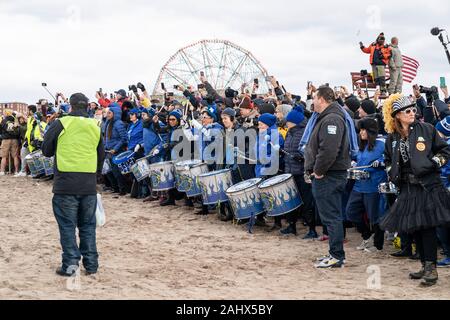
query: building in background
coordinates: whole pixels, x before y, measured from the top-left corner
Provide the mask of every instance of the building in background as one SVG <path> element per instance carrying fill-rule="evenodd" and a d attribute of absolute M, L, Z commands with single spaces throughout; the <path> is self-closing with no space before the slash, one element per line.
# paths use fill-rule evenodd
<path fill-rule="evenodd" d="M 27 114 L 27 109 L 28 105 L 24 103 L 16 102 L 10 102 L 6 103 L 0 103 L 0 114 L 4 114 L 5 109 L 6 110 L 10 110 L 15 111 L 26 116 Z"/>

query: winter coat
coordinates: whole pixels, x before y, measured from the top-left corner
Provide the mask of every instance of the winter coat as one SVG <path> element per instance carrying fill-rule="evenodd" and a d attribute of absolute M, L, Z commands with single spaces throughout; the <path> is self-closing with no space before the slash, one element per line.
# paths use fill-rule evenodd
<path fill-rule="evenodd" d="M 385 172 L 382 168 L 371 168 L 364 170 L 370 173 L 370 177 L 368 180 L 364 180 L 356 181 L 353 191 L 360 193 L 377 193 L 380 184 L 387 181 L 387 176 Z M 373 150 L 369 151 L 367 145 L 364 150 L 359 152 L 357 159 L 357 167 L 360 167 L 372 165 L 374 161 L 384 162 L 384 156 L 385 144 L 384 139 L 377 139 Z"/>
<path fill-rule="evenodd" d="M 280 152 L 275 151 L 273 147 L 270 142 L 273 144 L 278 144 L 280 148 L 284 148 L 284 140 L 278 131 L 276 124 L 268 128 L 267 132 L 260 132 L 257 137 L 256 150 L 257 159 L 257 163 L 255 169 L 255 174 L 258 178 L 266 176 L 273 176 L 277 174 L 280 168 Z M 266 141 L 266 136 L 270 137 L 270 141 Z"/>
<path fill-rule="evenodd" d="M 122 113 L 121 109 L 117 104 L 113 104 L 110 108 L 110 111 L 114 113 L 114 117 L 112 120 L 108 120 L 106 125 L 105 136 L 105 149 L 109 151 L 115 151 L 117 154 L 124 151 L 128 144 L 128 137 L 125 125 L 121 119 Z M 111 137 L 110 135 L 111 130 Z"/>
<path fill-rule="evenodd" d="M 284 146 L 284 150 L 292 156 L 286 155 L 284 159 L 285 165 L 285 173 L 289 173 L 295 175 L 304 175 L 304 160 L 301 156 L 298 150 L 298 147 L 305 130 L 308 121 L 306 118 L 302 123 L 288 130 Z"/>
<path fill-rule="evenodd" d="M 139 120 L 135 123 L 131 123 L 128 128 L 128 150 L 134 150 L 134 149 L 137 145 L 141 145 L 141 147 L 144 143 L 143 134 L 143 125 L 141 120 Z"/>

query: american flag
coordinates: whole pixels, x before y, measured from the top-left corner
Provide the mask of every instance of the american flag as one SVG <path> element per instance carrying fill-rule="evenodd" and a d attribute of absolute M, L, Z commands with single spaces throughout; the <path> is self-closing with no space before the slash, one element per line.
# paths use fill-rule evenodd
<path fill-rule="evenodd" d="M 420 63 L 416 60 L 407 56 L 403 55 L 402 55 L 404 62 L 404 67 L 402 68 L 403 76 L 403 80 L 408 83 L 412 83 L 412 81 L 416 78 L 418 70 L 419 66 L 420 68 Z M 387 67 L 386 70 L 386 74 L 387 78 L 390 78 L 389 67 Z"/>

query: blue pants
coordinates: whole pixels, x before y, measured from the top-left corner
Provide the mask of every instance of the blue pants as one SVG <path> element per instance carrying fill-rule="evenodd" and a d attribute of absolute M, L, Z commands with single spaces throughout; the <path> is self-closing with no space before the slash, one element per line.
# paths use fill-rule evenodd
<path fill-rule="evenodd" d="M 95 273 L 98 269 L 98 254 L 96 244 L 96 215 L 97 195 L 81 196 L 59 195 L 55 194 L 52 201 L 54 214 L 58 224 L 60 235 L 60 242 L 63 250 L 62 259 L 62 271 L 67 272 L 69 268 L 73 269 L 79 266 L 79 261 L 83 256 L 83 264 L 87 272 Z M 76 231 L 77 227 L 79 231 L 80 246 L 77 245 Z"/>
<path fill-rule="evenodd" d="M 354 191 L 351 192 L 346 211 L 347 213 L 347 218 L 352 222 L 356 224 L 360 224 L 364 222 L 363 219 L 364 214 L 367 213 L 369 220 L 372 225 L 378 224 L 383 212 L 381 207 L 385 203 L 382 200 L 382 195 L 378 193 L 361 193 Z"/>
<path fill-rule="evenodd" d="M 343 214 L 342 207 L 343 194 L 347 183 L 347 172 L 335 171 L 337 172 L 330 172 L 321 180 L 313 179 L 312 189 L 321 221 L 328 231 L 329 237 L 330 255 L 336 259 L 341 261 L 345 259 L 345 254 L 343 242 L 344 240 Z"/>

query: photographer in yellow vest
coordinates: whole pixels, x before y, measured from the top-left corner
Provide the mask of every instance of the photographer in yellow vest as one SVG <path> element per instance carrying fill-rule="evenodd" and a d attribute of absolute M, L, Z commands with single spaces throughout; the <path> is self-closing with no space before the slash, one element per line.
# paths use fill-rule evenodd
<path fill-rule="evenodd" d="M 54 195 L 52 203 L 55 217 L 59 226 L 61 247 L 63 251 L 62 258 L 62 266 L 57 269 L 57 274 L 61 276 L 71 276 L 77 272 L 81 258 L 87 275 L 97 274 L 98 266 L 98 254 L 96 244 L 96 207 L 97 203 L 96 178 L 97 171 L 102 168 L 104 157 L 104 149 L 99 127 L 94 119 L 89 119 L 87 110 L 89 101 L 85 95 L 78 93 L 70 97 L 71 109 L 69 115 L 53 122 L 46 133 L 42 147 L 43 154 L 47 157 L 55 157 L 55 171 L 53 191 Z M 77 227 L 79 231 L 80 245 L 77 245 L 76 231 Z"/>

